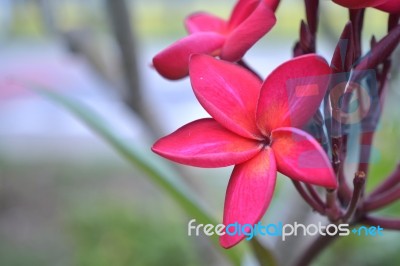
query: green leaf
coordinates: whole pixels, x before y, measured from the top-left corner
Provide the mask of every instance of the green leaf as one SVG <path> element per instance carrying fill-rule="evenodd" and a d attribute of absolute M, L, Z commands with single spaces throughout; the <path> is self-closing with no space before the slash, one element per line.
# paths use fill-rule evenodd
<path fill-rule="evenodd" d="M 118 153 L 138 169 L 148 176 L 150 180 L 156 184 L 161 188 L 186 212 L 188 216 L 195 218 L 198 224 L 212 224 L 216 225 L 217 221 L 210 217 L 202 207 L 200 207 L 193 197 L 194 193 L 189 193 L 188 189 L 182 189 L 182 185 L 176 184 L 171 181 L 171 176 L 167 175 L 168 171 L 151 161 L 145 156 L 131 145 L 127 145 L 124 141 L 113 133 L 101 117 L 86 105 L 77 101 L 52 91 L 42 88 L 35 87 L 33 90 L 65 108 L 77 117 L 115 149 Z M 230 260 L 233 265 L 240 265 L 243 249 L 239 247 L 227 250 L 222 248 L 219 244 L 218 235 L 214 235 L 209 237 L 217 249 Z"/>

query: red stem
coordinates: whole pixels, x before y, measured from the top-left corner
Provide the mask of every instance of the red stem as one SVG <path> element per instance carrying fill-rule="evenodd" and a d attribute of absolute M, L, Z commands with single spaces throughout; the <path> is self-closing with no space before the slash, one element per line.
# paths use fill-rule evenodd
<path fill-rule="evenodd" d="M 358 171 L 360 172 L 364 172 L 366 177 L 368 176 L 369 163 L 371 154 L 371 148 L 373 140 L 374 134 L 374 132 L 364 132 L 362 133 L 361 134 L 360 143 L 362 146 L 360 150 L 359 159 Z"/>
<path fill-rule="evenodd" d="M 400 219 L 387 218 L 381 217 L 377 217 L 367 216 L 360 220 L 360 223 L 373 226 L 380 226 L 386 229 L 399 230 L 400 230 Z"/>
<path fill-rule="evenodd" d="M 339 169 L 338 178 L 339 185 L 338 192 L 338 197 L 341 202 L 343 206 L 347 206 L 349 203 L 352 197 L 352 191 L 345 178 L 343 167 L 343 165 L 342 163 Z"/>
<path fill-rule="evenodd" d="M 327 189 L 326 192 L 326 207 L 325 212 L 327 216 L 331 222 L 337 222 L 340 218 L 342 216 L 342 212 L 339 206 L 338 207 L 337 194 L 337 190 L 331 190 Z"/>
<path fill-rule="evenodd" d="M 365 9 L 350 9 L 349 11 L 350 21 L 351 19 L 353 25 L 354 47 L 355 48 L 354 53 L 354 61 L 358 60 L 361 56 L 362 52 L 361 41 L 362 30 L 363 26 L 364 16 Z"/>
<path fill-rule="evenodd" d="M 399 24 L 400 16 L 400 14 L 390 14 L 388 21 L 388 31 L 392 30 L 395 26 Z"/>
<path fill-rule="evenodd" d="M 356 210 L 357 209 L 361 194 L 362 194 L 363 188 L 365 184 L 365 173 L 363 172 L 357 172 L 354 177 L 353 182 L 354 188 L 352 197 L 349 206 L 346 211 L 342 219 L 344 223 L 345 222 L 349 221 L 352 217 Z"/>
<path fill-rule="evenodd" d="M 378 195 L 390 189 L 394 186 L 400 183 L 400 164 L 399 162 L 396 168 L 385 181 L 384 181 L 376 188 L 372 192 L 369 196 L 369 198 L 373 198 L 373 197 Z"/>
<path fill-rule="evenodd" d="M 302 197 L 307 203 L 309 205 L 316 211 L 322 215 L 324 215 L 325 214 L 324 207 L 325 206 L 321 205 L 318 203 L 312 198 L 310 196 L 304 189 L 302 185 L 299 181 L 292 180 L 293 183 L 296 189 Z"/>
<path fill-rule="evenodd" d="M 305 0 L 305 4 L 306 12 L 307 23 L 310 29 L 310 31 L 314 39 L 314 43 L 315 42 L 315 38 L 318 27 L 318 16 L 319 0 Z"/>
<path fill-rule="evenodd" d="M 318 193 L 313 186 L 309 184 L 305 184 L 306 188 L 308 192 L 315 202 L 316 202 L 321 206 L 325 207 L 324 204 L 324 203 Z"/>
<path fill-rule="evenodd" d="M 376 196 L 370 197 L 364 202 L 363 210 L 366 212 L 369 212 L 386 206 L 390 204 L 399 199 L 400 199 L 400 186 L 398 186 L 386 192 Z"/>

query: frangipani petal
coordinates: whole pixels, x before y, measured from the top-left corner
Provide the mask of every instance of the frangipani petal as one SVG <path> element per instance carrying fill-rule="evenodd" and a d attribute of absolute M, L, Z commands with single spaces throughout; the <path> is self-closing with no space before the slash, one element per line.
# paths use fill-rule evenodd
<path fill-rule="evenodd" d="M 276 10 L 280 2 L 280 0 L 265 0 L 265 2 L 266 2 L 268 6 L 270 6 L 273 11 L 277 11 Z"/>
<path fill-rule="evenodd" d="M 214 119 L 209 118 L 207 119 L 201 119 L 187 124 L 171 134 L 159 140 L 153 145 L 152 150 L 156 153 L 172 161 L 183 164 L 200 167 L 222 167 L 240 163 L 248 160 L 256 155 L 263 146 L 258 142 L 243 138 L 227 130 L 218 124 Z"/>
<path fill-rule="evenodd" d="M 237 234 L 232 235 L 233 231 L 228 225 L 236 223 L 243 225 L 248 224 L 253 225 L 260 221 L 269 206 L 274 191 L 276 180 L 276 167 L 274 155 L 272 149 L 268 147 L 259 152 L 261 153 L 250 160 L 239 165 L 235 166 L 228 185 L 225 201 L 223 223 L 228 231 L 224 235 L 220 237 L 220 244 L 225 248 L 229 248 L 240 242 L 246 236 Z"/>
<path fill-rule="evenodd" d="M 195 53 L 212 54 L 218 54 L 225 40 L 225 36 L 212 32 L 200 32 L 185 37 L 179 40 L 156 55 L 153 59 L 153 64 L 155 68 L 163 77 L 174 80 L 182 78 L 188 75 L 188 66 L 190 55 Z"/>
<path fill-rule="evenodd" d="M 260 134 L 255 123 L 255 115 L 257 102 L 261 85 L 261 81 L 251 73 L 243 68 L 235 64 L 215 59 L 209 56 L 203 55 L 192 55 L 190 62 L 190 78 L 194 92 L 200 103 L 209 114 L 222 125 L 228 129 L 244 137 L 253 138 L 257 138 Z"/>
<path fill-rule="evenodd" d="M 261 89 L 257 112 L 257 124 L 260 130 L 266 135 L 273 130 L 279 127 L 302 127 L 310 120 L 317 110 L 326 92 L 330 77 L 331 70 L 326 61 L 321 57 L 314 54 L 299 56 L 284 63 L 274 70 L 265 81 Z"/>
<path fill-rule="evenodd" d="M 232 62 L 240 60 L 249 49 L 260 39 L 268 32 L 272 29 L 276 22 L 276 18 L 272 9 L 265 1 L 260 1 L 257 7 L 243 22 L 230 32 L 230 34 L 228 35 L 220 55 L 221 58 Z"/>
<path fill-rule="evenodd" d="M 399 14 L 400 12 L 400 1 L 396 0 L 390 0 L 381 5 L 376 6 L 375 8 L 376 8 L 383 11 L 393 14 Z"/>
<path fill-rule="evenodd" d="M 227 24 L 225 20 L 222 19 L 211 14 L 210 14 L 203 12 L 199 12 L 191 15 L 186 18 L 185 23 L 186 28 L 189 33 L 192 34 L 198 32 L 204 32 L 211 31 L 221 33 L 223 33 L 226 29 Z"/>
<path fill-rule="evenodd" d="M 388 1 L 389 0 L 334 0 L 332 1 L 342 6 L 352 9 L 356 9 L 369 7 L 373 7 L 384 3 Z"/>
<path fill-rule="evenodd" d="M 273 131 L 271 137 L 273 150 L 275 155 L 278 171 L 292 179 L 329 188 L 337 188 L 337 182 L 330 162 L 325 152 L 312 136 L 302 130 L 294 128 L 280 128 Z"/>
<path fill-rule="evenodd" d="M 256 9 L 260 2 L 260 0 L 239 0 L 233 9 L 230 18 L 228 22 L 228 27 L 229 29 L 233 29 L 235 28 L 241 23 L 249 17 L 252 12 Z"/>

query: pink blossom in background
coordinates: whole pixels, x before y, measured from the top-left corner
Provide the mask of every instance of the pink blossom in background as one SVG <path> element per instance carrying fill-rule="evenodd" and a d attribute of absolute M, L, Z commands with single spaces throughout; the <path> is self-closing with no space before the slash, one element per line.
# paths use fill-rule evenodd
<path fill-rule="evenodd" d="M 188 70 L 189 58 L 191 54 L 206 54 L 214 56 L 218 56 L 222 59 L 233 62 L 240 60 L 249 48 L 250 48 L 273 27 L 276 21 L 274 12 L 279 2 L 278 0 L 240 0 L 234 8 L 229 19 L 225 20 L 210 14 L 202 12 L 193 14 L 186 18 L 185 25 L 189 35 L 179 40 L 156 55 L 153 59 L 153 64 L 155 68 L 163 77 L 174 80 L 182 78 L 188 75 Z"/>
<path fill-rule="evenodd" d="M 4 101 L 18 97 L 35 96 L 37 95 L 25 87 L 29 84 L 33 85 L 33 84 L 44 87 L 54 89 L 64 88 L 69 83 L 71 83 L 71 79 L 75 79 L 74 62 L 65 58 L 43 58 L 40 61 L 35 58 L 28 58 L 24 59 L 21 59 L 12 65 L 8 64 L 0 67 L 0 101 Z"/>

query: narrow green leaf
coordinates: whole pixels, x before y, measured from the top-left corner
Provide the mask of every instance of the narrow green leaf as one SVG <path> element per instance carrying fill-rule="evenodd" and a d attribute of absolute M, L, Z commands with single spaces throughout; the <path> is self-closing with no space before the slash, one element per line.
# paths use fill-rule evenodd
<path fill-rule="evenodd" d="M 109 126 L 106 125 L 101 117 L 91 109 L 82 103 L 52 91 L 42 88 L 35 87 L 33 90 L 65 108 L 77 117 L 115 149 L 116 151 L 138 169 L 148 176 L 152 182 L 156 184 L 166 192 L 170 197 L 176 201 L 189 216 L 195 218 L 197 223 L 208 224 L 212 224 L 216 225 L 218 223 L 205 212 L 193 198 L 194 193 L 189 193 L 188 190 L 184 190 L 179 186 L 170 181 L 171 179 L 165 173 L 165 169 L 161 169 L 160 166 L 149 160 L 136 149 L 132 145 L 128 145 L 111 131 Z M 217 235 L 212 235 L 210 239 L 217 249 L 228 258 L 233 265 L 240 265 L 243 249 L 238 247 L 227 250 L 222 248 L 219 244 Z"/>

